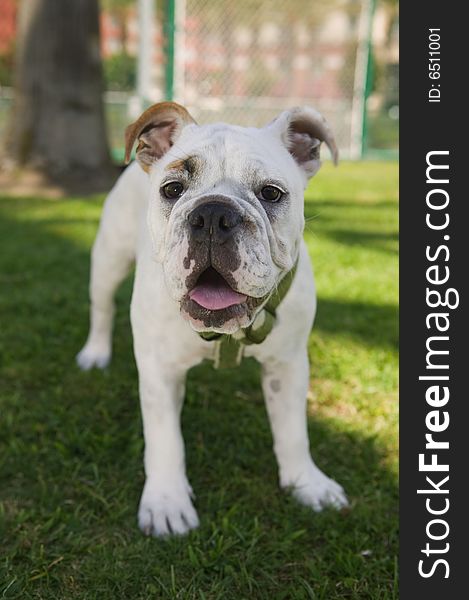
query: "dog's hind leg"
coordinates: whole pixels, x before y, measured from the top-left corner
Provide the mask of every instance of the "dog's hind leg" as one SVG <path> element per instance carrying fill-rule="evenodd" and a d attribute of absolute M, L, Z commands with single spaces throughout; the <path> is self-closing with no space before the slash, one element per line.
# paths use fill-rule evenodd
<path fill-rule="evenodd" d="M 83 348 L 77 356 L 77 363 L 84 371 L 93 367 L 104 368 L 108 365 L 111 358 L 112 348 L 112 334 L 114 311 L 114 295 L 117 288 L 130 271 L 133 257 L 122 251 L 115 240 L 111 241 L 100 230 L 93 247 L 91 263 L 90 296 L 90 328 L 88 338 Z"/>
<path fill-rule="evenodd" d="M 93 367 L 104 368 L 109 364 L 112 352 L 112 334 L 114 310 L 114 295 L 119 285 L 129 273 L 135 260 L 137 221 L 137 207 L 133 204 L 135 191 L 132 180 L 125 172 L 107 198 L 96 239 L 93 246 L 91 258 L 90 298 L 90 329 L 86 343 L 76 358 L 81 369 L 87 370 Z"/>

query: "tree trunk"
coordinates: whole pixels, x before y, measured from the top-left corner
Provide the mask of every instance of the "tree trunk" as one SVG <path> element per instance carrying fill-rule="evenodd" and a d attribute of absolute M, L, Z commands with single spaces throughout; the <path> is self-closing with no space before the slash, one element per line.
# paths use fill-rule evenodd
<path fill-rule="evenodd" d="M 98 0 L 22 0 L 20 5 L 14 106 L 8 126 L 4 154 L 14 166 L 37 169 L 54 182 L 85 181 L 90 186 L 102 184 L 111 177 L 111 164 L 107 140 L 102 97 L 103 85 L 99 38 Z"/>

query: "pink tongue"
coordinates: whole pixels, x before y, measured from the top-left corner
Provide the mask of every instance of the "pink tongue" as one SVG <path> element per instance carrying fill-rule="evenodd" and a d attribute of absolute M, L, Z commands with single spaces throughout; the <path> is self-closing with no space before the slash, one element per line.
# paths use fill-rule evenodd
<path fill-rule="evenodd" d="M 228 284 L 220 276 L 212 280 L 202 281 L 191 290 L 189 294 L 190 299 L 194 301 L 201 306 L 210 310 L 218 310 L 226 308 L 230 306 L 240 304 L 246 300 L 247 296 L 237 292 L 230 288 Z"/>

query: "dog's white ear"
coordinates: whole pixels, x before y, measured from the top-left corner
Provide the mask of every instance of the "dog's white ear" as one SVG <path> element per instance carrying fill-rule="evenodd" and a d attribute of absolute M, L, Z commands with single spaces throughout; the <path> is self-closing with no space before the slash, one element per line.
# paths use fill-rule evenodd
<path fill-rule="evenodd" d="M 281 113 L 273 122 L 266 126 L 280 135 L 282 141 L 305 174 L 307 178 L 312 177 L 319 169 L 321 164 L 320 157 L 320 144 L 325 142 L 331 153 L 334 164 L 338 164 L 338 151 L 334 137 L 328 124 L 322 115 L 314 109 L 309 107 L 296 107 Z"/>
<path fill-rule="evenodd" d="M 151 106 L 133 123 L 127 127 L 125 134 L 125 163 L 129 162 L 134 143 L 138 139 L 138 144 L 135 157 L 142 167 L 147 172 L 154 161 L 159 159 L 168 151 L 180 134 L 185 125 L 196 123 L 184 107 L 174 102 L 161 102 Z"/>

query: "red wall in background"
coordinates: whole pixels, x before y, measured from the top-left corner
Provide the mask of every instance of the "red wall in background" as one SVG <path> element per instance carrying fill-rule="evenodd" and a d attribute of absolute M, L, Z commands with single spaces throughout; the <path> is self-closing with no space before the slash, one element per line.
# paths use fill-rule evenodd
<path fill-rule="evenodd" d="M 15 37 L 16 27 L 16 20 L 17 4 L 16 0 L 0 0 L 0 54 L 6 53 L 10 48 Z"/>

